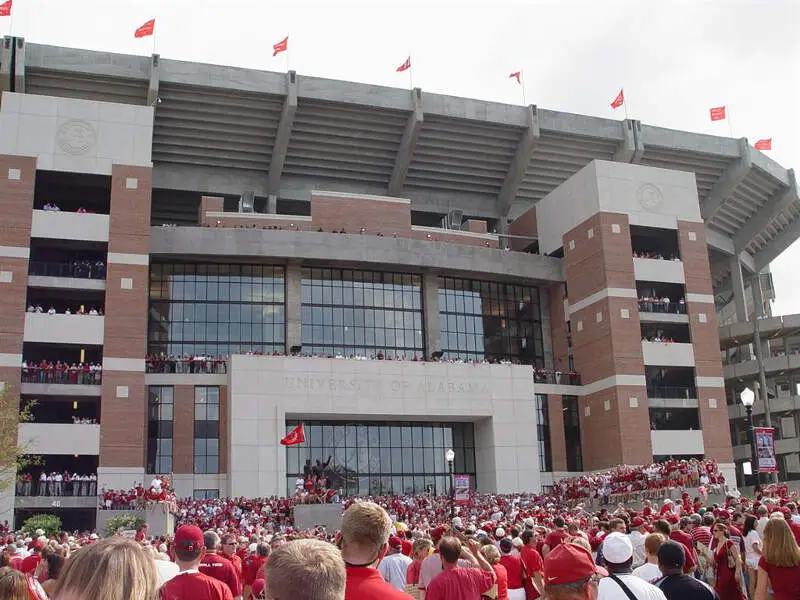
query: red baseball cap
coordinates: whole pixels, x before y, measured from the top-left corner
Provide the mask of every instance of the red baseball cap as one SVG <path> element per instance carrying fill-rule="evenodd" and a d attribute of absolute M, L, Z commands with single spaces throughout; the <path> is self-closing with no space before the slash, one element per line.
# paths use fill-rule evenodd
<path fill-rule="evenodd" d="M 588 578 L 594 574 L 598 574 L 604 577 L 609 574 L 606 570 L 596 565 L 589 551 L 579 545 L 570 543 L 562 543 L 549 553 L 544 562 L 544 573 L 545 585 L 558 585 L 580 581 Z"/>
<path fill-rule="evenodd" d="M 634 527 L 640 527 L 644 525 L 645 524 L 644 520 L 640 517 L 635 517 L 631 522 L 631 526 Z"/>
<path fill-rule="evenodd" d="M 204 543 L 203 534 L 199 527 L 192 525 L 184 525 L 179 527 L 175 534 L 174 541 L 175 548 L 190 551 L 194 551 L 204 547 Z"/>
<path fill-rule="evenodd" d="M 394 535 L 391 535 L 389 539 L 389 547 L 393 548 L 402 547 L 402 542 L 400 538 Z"/>

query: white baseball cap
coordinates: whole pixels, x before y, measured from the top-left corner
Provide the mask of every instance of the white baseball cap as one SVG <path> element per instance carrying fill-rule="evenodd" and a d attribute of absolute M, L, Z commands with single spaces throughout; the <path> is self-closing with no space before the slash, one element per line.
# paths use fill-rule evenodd
<path fill-rule="evenodd" d="M 602 546 L 602 550 L 603 558 L 610 563 L 617 564 L 621 564 L 626 562 L 632 558 L 633 552 L 632 543 L 627 535 L 618 532 L 614 532 L 607 535 L 604 540 Z"/>
<path fill-rule="evenodd" d="M 502 527 L 498 527 L 495 532 L 495 534 L 497 538 L 501 538 L 505 536 L 505 531 Z"/>

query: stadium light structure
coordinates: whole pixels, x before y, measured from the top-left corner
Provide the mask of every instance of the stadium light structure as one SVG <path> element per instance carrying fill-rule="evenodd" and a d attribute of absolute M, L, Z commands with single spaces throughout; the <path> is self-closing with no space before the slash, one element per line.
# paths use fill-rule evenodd
<path fill-rule="evenodd" d="M 452 521 L 455 515 L 454 506 L 454 465 L 455 453 L 452 448 L 448 448 L 444 455 L 447 462 L 450 476 L 450 520 Z"/>

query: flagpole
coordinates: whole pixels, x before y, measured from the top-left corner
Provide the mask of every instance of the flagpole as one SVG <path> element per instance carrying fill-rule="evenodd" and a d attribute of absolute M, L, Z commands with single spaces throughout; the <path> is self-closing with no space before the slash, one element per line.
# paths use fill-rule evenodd
<path fill-rule="evenodd" d="M 412 90 L 414 89 L 413 82 L 413 63 L 411 60 L 411 50 L 409 53 L 409 67 L 408 72 L 409 70 L 410 89 Z"/>
<path fill-rule="evenodd" d="M 154 23 L 153 40 L 152 54 L 155 55 L 156 53 L 156 45 L 157 27 L 157 23 Z"/>
<path fill-rule="evenodd" d="M 14 14 L 13 3 L 9 14 L 9 37 L 13 37 L 13 16 Z"/>
<path fill-rule="evenodd" d="M 726 120 L 728 121 L 730 138 L 734 138 L 733 132 L 731 114 L 730 107 L 727 105 L 725 105 L 726 113 Z"/>
<path fill-rule="evenodd" d="M 624 87 L 622 91 L 623 93 L 623 104 L 625 112 L 625 116 L 626 120 L 629 120 L 628 102 L 627 97 L 624 93 Z"/>
<path fill-rule="evenodd" d="M 520 69 L 520 75 L 522 91 L 523 106 L 527 106 L 525 87 L 524 71 Z"/>

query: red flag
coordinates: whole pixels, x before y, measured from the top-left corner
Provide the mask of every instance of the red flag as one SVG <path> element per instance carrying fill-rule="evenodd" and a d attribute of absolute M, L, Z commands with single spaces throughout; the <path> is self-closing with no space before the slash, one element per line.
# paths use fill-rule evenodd
<path fill-rule="evenodd" d="M 12 4 L 12 0 L 8 0 L 0 5 L 0 17 L 7 16 L 11 16 Z"/>
<path fill-rule="evenodd" d="M 410 55 L 405 62 L 398 67 L 397 66 L 396 72 L 402 72 L 407 70 L 411 68 L 411 60 Z"/>
<path fill-rule="evenodd" d="M 509 75 L 509 78 L 514 78 L 517 80 L 518 84 L 521 84 L 521 71 L 516 71 L 518 72 L 514 72 Z"/>
<path fill-rule="evenodd" d="M 755 149 L 764 151 L 765 150 L 771 150 L 772 145 L 772 141 L 771 137 L 766 139 L 759 140 L 754 144 Z"/>
<path fill-rule="evenodd" d="M 619 93 L 611 104 L 610 106 L 614 109 L 618 108 L 624 104 L 624 90 L 621 89 Z"/>
<path fill-rule="evenodd" d="M 288 50 L 288 36 L 279 42 L 273 45 L 273 57 L 280 53 Z"/>
<path fill-rule="evenodd" d="M 305 442 L 305 436 L 303 426 L 304 425 L 300 424 L 290 432 L 287 436 L 280 440 L 280 443 L 285 446 L 289 446 L 301 444 Z"/>
<path fill-rule="evenodd" d="M 710 108 L 710 115 L 711 121 L 726 120 L 726 109 L 725 105 L 720 107 Z"/>
<path fill-rule="evenodd" d="M 141 38 L 154 35 L 155 25 L 155 19 L 151 19 L 135 30 L 135 38 Z"/>

